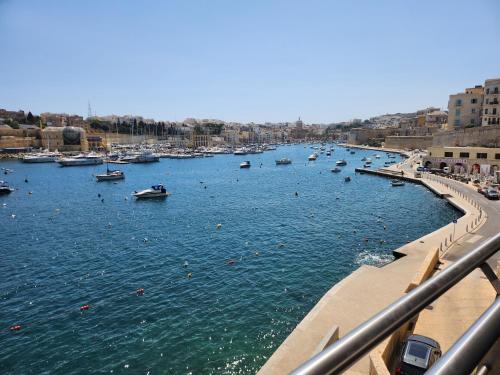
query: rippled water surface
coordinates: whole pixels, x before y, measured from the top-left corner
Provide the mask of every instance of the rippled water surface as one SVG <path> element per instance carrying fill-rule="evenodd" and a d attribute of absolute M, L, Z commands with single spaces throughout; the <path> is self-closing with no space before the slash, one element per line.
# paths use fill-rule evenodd
<path fill-rule="evenodd" d="M 255 373 L 304 316 L 331 286 L 364 263 L 379 265 L 392 260 L 391 250 L 451 221 L 458 213 L 423 187 L 410 184 L 394 189 L 385 178 L 354 174 L 354 167 L 361 166 L 363 156 L 373 157 L 373 151 L 358 151 L 353 155 L 338 147 L 331 158 L 321 155 L 316 162 L 306 162 L 311 150 L 301 145 L 281 148 L 263 154 L 242 156 L 220 155 L 213 158 L 181 160 L 162 159 L 160 163 L 119 166 L 126 172 L 126 179 L 117 183 L 96 182 L 91 174 L 104 170 L 105 166 L 62 168 L 54 164 L 30 165 L 12 161 L 0 163 L 1 167 L 14 169 L 13 173 L 3 177 L 19 190 L 0 198 L 0 374 L 84 374 L 88 373 L 161 374 Z M 162 181 L 172 194 L 166 201 L 134 201 L 130 193 Z M 341 173 L 335 174 L 329 171 L 340 157 L 349 161 Z M 274 160 L 286 156 L 294 160 L 291 166 L 276 166 Z M 250 160 L 253 166 L 247 170 L 238 169 L 241 160 Z M 8 331 L 12 324 L 23 325 L 19 332 Z M 384 153 L 381 159 L 373 159 L 376 166 L 388 160 Z M 145 288 L 144 296 L 136 296 L 136 288 Z M 89 304 L 90 310 L 79 311 L 83 304 Z M 353 176 L 350 183 L 343 182 L 346 175 Z"/>

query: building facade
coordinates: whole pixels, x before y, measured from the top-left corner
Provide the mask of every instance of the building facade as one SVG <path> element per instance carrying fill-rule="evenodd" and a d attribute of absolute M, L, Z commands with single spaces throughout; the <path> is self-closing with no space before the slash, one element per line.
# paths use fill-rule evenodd
<path fill-rule="evenodd" d="M 483 112 L 482 121 L 482 125 L 500 125 L 500 79 L 490 79 L 485 81 L 484 92 Z"/>
<path fill-rule="evenodd" d="M 483 98 L 483 87 L 479 85 L 472 88 L 465 89 L 465 92 L 452 95 L 450 95 L 448 105 L 448 127 L 452 129 L 464 127 L 479 126 L 481 125 L 481 121 Z"/>
<path fill-rule="evenodd" d="M 472 147 L 429 147 L 428 154 L 424 159 L 424 166 L 430 168 L 437 168 L 442 169 L 445 167 L 449 167 L 453 173 L 478 175 L 487 176 L 494 176 L 496 171 L 500 171 L 500 148 Z"/>

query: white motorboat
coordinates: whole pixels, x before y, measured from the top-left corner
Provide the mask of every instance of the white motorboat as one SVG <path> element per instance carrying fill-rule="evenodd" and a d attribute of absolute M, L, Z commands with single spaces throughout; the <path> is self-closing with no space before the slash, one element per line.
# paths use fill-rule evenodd
<path fill-rule="evenodd" d="M 138 192 L 134 192 L 133 195 L 138 199 L 159 198 L 164 198 L 170 195 L 170 193 L 166 191 L 165 187 L 161 184 L 156 184 L 158 185 L 153 185 L 151 188 L 143 190 Z"/>
<path fill-rule="evenodd" d="M 106 173 L 96 175 L 97 182 L 98 181 L 104 181 L 115 180 L 124 179 L 125 177 L 124 172 L 119 170 L 111 170 L 107 169 Z"/>
<path fill-rule="evenodd" d="M 283 159 L 276 160 L 276 165 L 287 165 L 292 163 L 292 161 L 290 159 L 286 158 L 281 158 Z"/>
<path fill-rule="evenodd" d="M 377 155 L 376 153 L 375 158 L 380 159 L 381 157 L 378 153 Z"/>
<path fill-rule="evenodd" d="M 248 150 L 245 148 L 240 148 L 236 150 L 235 150 L 233 154 L 236 155 L 244 155 L 248 154 Z"/>
<path fill-rule="evenodd" d="M 316 153 L 312 153 L 314 154 L 311 154 L 308 158 L 309 161 L 313 161 L 317 159 L 318 155 Z"/>
<path fill-rule="evenodd" d="M 250 165 L 250 161 L 245 161 L 240 164 L 240 168 L 250 168 L 251 164 Z"/>
<path fill-rule="evenodd" d="M 144 151 L 127 156 L 123 157 L 122 160 L 131 163 L 142 163 L 159 162 L 160 158 L 159 156 L 155 154 L 150 150 L 144 150 Z"/>
<path fill-rule="evenodd" d="M 403 181 L 399 180 L 393 180 L 392 179 L 391 184 L 394 187 L 403 186 L 406 184 Z"/>
<path fill-rule="evenodd" d="M 57 162 L 63 166 L 79 166 L 94 165 L 103 164 L 103 158 L 95 153 L 86 154 L 81 154 L 73 157 L 61 158 Z"/>
<path fill-rule="evenodd" d="M 7 182 L 3 181 L 0 181 L 0 195 L 7 194 L 9 194 L 15 190 L 9 186 Z"/>
<path fill-rule="evenodd" d="M 28 163 L 43 163 L 56 162 L 62 155 L 58 152 L 49 152 L 48 150 L 43 152 L 38 153 L 25 155 L 22 160 L 23 162 Z"/>
<path fill-rule="evenodd" d="M 343 166 L 347 165 L 347 162 L 346 161 L 342 159 L 342 160 L 337 161 L 336 164 L 338 166 Z"/>

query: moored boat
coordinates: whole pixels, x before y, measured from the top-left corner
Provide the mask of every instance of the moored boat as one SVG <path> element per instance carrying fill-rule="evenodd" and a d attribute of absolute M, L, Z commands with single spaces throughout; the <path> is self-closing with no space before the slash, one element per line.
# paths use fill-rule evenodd
<path fill-rule="evenodd" d="M 336 173 L 340 172 L 342 170 L 340 168 L 336 167 L 332 169 L 331 168 L 331 172 Z"/>
<path fill-rule="evenodd" d="M 311 154 L 308 158 L 309 161 L 313 161 L 317 159 L 318 155 L 316 153 L 312 153 L 314 154 Z"/>
<path fill-rule="evenodd" d="M 103 164 L 103 158 L 95 153 L 91 153 L 86 155 L 84 154 L 80 154 L 74 157 L 60 158 L 57 162 L 62 166 L 79 166 L 94 165 Z"/>
<path fill-rule="evenodd" d="M 350 182 L 351 181 L 351 177 L 350 176 L 346 176 L 348 177 L 345 177 L 344 181 L 346 182 Z"/>
<path fill-rule="evenodd" d="M 59 152 L 52 152 L 47 151 L 43 152 L 32 154 L 25 155 L 21 160 L 25 163 L 44 163 L 55 162 L 59 159 L 58 158 L 62 156 Z"/>
<path fill-rule="evenodd" d="M 250 168 L 251 164 L 250 165 L 250 161 L 245 161 L 240 164 L 240 168 Z"/>
<path fill-rule="evenodd" d="M 134 192 L 133 195 L 138 199 L 159 198 L 164 198 L 170 195 L 170 193 L 166 191 L 165 187 L 161 184 L 156 184 L 158 185 L 153 185 L 151 188 L 143 190 L 138 192 Z"/>
<path fill-rule="evenodd" d="M 392 179 L 391 184 L 394 187 L 403 186 L 405 185 L 404 181 L 398 180 L 393 180 Z"/>
<path fill-rule="evenodd" d="M 286 158 L 281 158 L 283 159 L 276 160 L 276 165 L 287 165 L 292 163 L 292 161 L 290 159 Z"/>
<path fill-rule="evenodd" d="M 108 169 L 105 174 L 100 174 L 96 175 L 97 182 L 98 181 L 105 181 L 123 179 L 125 178 L 124 172 L 119 170 L 110 170 Z"/>
<path fill-rule="evenodd" d="M 342 160 L 338 160 L 336 163 L 337 166 L 343 166 L 347 165 L 347 163 L 343 158 Z"/>
<path fill-rule="evenodd" d="M 0 195 L 9 194 L 15 190 L 9 186 L 7 182 L 4 181 L 0 181 Z"/>

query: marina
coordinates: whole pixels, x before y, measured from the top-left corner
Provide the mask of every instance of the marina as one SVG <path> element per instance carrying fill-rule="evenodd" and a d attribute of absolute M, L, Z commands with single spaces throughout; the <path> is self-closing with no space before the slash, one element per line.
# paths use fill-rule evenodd
<path fill-rule="evenodd" d="M 122 369 L 126 365 L 138 372 L 217 372 L 217 368 L 229 368 L 231 372 L 254 374 L 331 285 L 364 264 L 381 266 L 393 260 L 392 250 L 449 222 L 460 214 L 425 188 L 412 184 L 393 190 L 387 180 L 354 173 L 355 168 L 362 166 L 361 157 L 371 155 L 369 151 L 357 150 L 355 155 L 335 145 L 335 153 L 348 163 L 339 173 L 331 173 L 332 160 L 325 157 L 307 164 L 308 148 L 297 145 L 245 156 L 254 166 L 243 174 L 238 167 L 241 159 L 234 155 L 222 154 L 213 158 L 163 159 L 156 163 L 125 164 L 120 167 L 127 177 L 118 183 L 98 183 L 93 175 L 102 173 L 102 165 L 60 169 L 56 163 L 34 165 L 4 160 L 1 165 L 9 171 L 9 185 L 16 190 L 0 198 L 0 241 L 6 244 L 2 266 L 3 326 L 22 326 L 17 334 L 4 336 L 2 370 L 23 374 L 32 368 L 50 372 L 56 367 L 65 374 Z M 163 181 L 171 194 L 166 200 L 135 200 L 130 193 Z M 285 157 L 301 161 L 279 169 L 274 162 Z M 37 343 L 21 339 L 31 334 L 40 335 Z M 373 162 L 375 168 L 383 167 L 383 157 Z M 398 209 L 386 210 L 388 201 Z M 15 245 L 8 239 L 13 236 L 19 239 Z M 352 177 L 351 183 L 343 183 L 346 176 Z"/>

